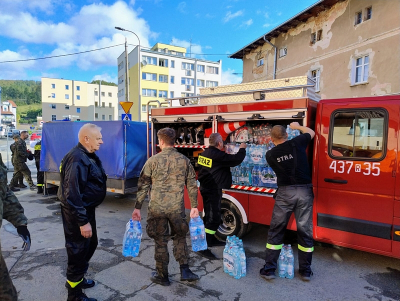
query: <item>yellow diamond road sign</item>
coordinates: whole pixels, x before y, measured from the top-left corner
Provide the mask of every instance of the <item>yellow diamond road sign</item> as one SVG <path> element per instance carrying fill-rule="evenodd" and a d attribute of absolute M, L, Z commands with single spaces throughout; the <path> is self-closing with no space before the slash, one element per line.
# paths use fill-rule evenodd
<path fill-rule="evenodd" d="M 129 111 L 133 104 L 133 102 L 120 102 L 120 104 L 126 114 L 128 114 Z"/>

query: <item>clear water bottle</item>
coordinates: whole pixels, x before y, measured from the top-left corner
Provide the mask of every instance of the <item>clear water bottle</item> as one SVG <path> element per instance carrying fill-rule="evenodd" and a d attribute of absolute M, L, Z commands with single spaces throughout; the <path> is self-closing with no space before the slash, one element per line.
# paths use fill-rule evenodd
<path fill-rule="evenodd" d="M 228 250 L 226 258 L 227 260 L 228 275 L 233 276 L 234 270 L 234 258 L 233 245 L 231 245 Z"/>
<path fill-rule="evenodd" d="M 241 277 L 247 276 L 246 275 L 246 258 L 243 246 L 243 243 L 241 247 L 239 243 L 239 254 L 240 258 L 241 272 Z"/>
<path fill-rule="evenodd" d="M 286 273 L 285 277 L 289 279 L 295 278 L 294 277 L 294 260 L 293 251 L 290 244 L 289 244 L 287 248 L 286 263 Z"/>
<path fill-rule="evenodd" d="M 191 218 L 189 225 L 191 239 L 192 245 L 192 250 L 195 252 L 202 250 L 206 250 L 207 249 L 207 245 L 205 231 L 204 224 L 201 218 L 199 216 L 195 218 Z"/>
<path fill-rule="evenodd" d="M 223 268 L 225 273 L 229 274 L 229 264 L 230 266 L 228 255 L 229 248 L 231 247 L 231 238 L 229 235 L 226 239 L 226 244 L 223 253 Z"/>
<path fill-rule="evenodd" d="M 237 245 L 236 245 L 232 247 L 232 250 L 234 261 L 233 260 L 234 264 L 233 274 L 232 276 L 236 279 L 242 278 L 241 277 L 241 266 L 239 250 L 239 246 Z"/>
<path fill-rule="evenodd" d="M 256 167 L 255 165 L 252 171 L 252 183 L 254 187 L 259 187 L 258 169 L 258 168 L 257 164 Z"/>
<path fill-rule="evenodd" d="M 269 171 L 270 185 L 271 188 L 275 188 L 279 187 L 277 185 L 277 177 L 275 173 L 271 167 L 269 167 Z"/>
<path fill-rule="evenodd" d="M 284 278 L 285 278 L 287 269 L 287 262 L 286 258 L 287 254 L 287 248 L 284 244 L 283 246 L 280 253 L 278 261 L 278 273 L 279 277 Z"/>
<path fill-rule="evenodd" d="M 142 228 L 140 222 L 141 221 L 134 221 L 130 220 L 129 223 L 129 227 L 125 232 L 123 240 L 123 247 L 122 252 L 123 256 L 128 257 L 128 256 L 135 257 L 139 254 L 142 235 Z"/>
<path fill-rule="evenodd" d="M 260 186 L 264 187 L 268 187 L 268 179 L 269 175 L 268 172 L 268 168 L 269 167 L 265 166 L 261 168 L 260 182 Z"/>

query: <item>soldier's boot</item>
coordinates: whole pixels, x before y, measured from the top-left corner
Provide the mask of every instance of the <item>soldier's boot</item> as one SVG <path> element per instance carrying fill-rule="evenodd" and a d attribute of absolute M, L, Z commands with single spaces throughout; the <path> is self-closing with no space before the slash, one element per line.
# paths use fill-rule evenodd
<path fill-rule="evenodd" d="M 19 188 L 25 188 L 28 186 L 23 184 L 24 183 L 20 183 L 19 186 Z"/>
<path fill-rule="evenodd" d="M 168 275 L 168 271 L 155 271 L 157 272 L 152 272 L 152 276 L 151 276 L 150 280 L 155 283 L 158 284 L 165 286 L 169 286 L 170 284 L 169 278 Z"/>
<path fill-rule="evenodd" d="M 190 282 L 199 280 L 199 276 L 193 273 L 189 268 L 188 264 L 182 264 L 184 265 L 180 265 L 181 279 L 179 280 L 183 281 L 187 281 Z"/>
<path fill-rule="evenodd" d="M 9 188 L 11 191 L 16 192 L 21 190 L 15 187 L 10 185 Z"/>
<path fill-rule="evenodd" d="M 223 242 L 217 239 L 214 234 L 212 234 L 206 233 L 206 239 L 208 248 L 209 247 L 221 246 L 225 246 L 225 242 Z"/>
<path fill-rule="evenodd" d="M 66 284 L 68 292 L 68 297 L 67 301 L 97 301 L 97 299 L 88 297 L 82 290 L 82 286 L 80 285 L 77 286 L 73 288 L 72 287 L 68 285 L 68 287 Z"/>

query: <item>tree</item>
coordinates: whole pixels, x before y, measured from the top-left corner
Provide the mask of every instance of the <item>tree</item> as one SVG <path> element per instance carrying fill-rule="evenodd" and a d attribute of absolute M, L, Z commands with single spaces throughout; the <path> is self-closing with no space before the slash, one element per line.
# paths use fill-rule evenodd
<path fill-rule="evenodd" d="M 108 81 L 101 80 L 101 85 L 116 86 L 118 85 L 112 82 L 106 82 Z M 100 84 L 100 80 L 94 80 L 90 83 L 93 84 Z"/>

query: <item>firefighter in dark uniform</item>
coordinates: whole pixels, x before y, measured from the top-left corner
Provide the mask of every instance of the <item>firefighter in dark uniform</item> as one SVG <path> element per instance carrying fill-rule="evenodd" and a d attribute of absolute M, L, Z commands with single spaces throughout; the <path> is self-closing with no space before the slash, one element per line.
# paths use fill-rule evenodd
<path fill-rule="evenodd" d="M 3 218 L 7 220 L 17 228 L 17 232 L 24 242 L 23 247 L 24 251 L 29 251 L 31 243 L 30 234 L 27 228 L 27 219 L 24 214 L 24 210 L 16 197 L 11 190 L 8 189 L 7 184 L 7 169 L 2 160 L 1 153 L 0 156 L 0 228 Z M 18 297 L 17 292 L 13 284 L 1 252 L 1 242 L 0 245 L 0 300 L 5 301 L 17 301 Z"/>
<path fill-rule="evenodd" d="M 27 159 L 33 160 L 33 154 L 28 151 L 24 140 L 29 136 L 27 131 L 22 131 L 19 140 L 15 143 L 14 166 L 15 171 L 12 179 L 10 183 L 10 189 L 13 190 L 18 184 L 18 180 L 22 173 L 28 183 L 31 190 L 35 190 L 36 188 L 33 182 L 31 177 L 31 173 L 26 163 Z"/>
<path fill-rule="evenodd" d="M 84 278 L 88 268 L 89 262 L 97 247 L 98 243 L 95 214 L 95 207 L 102 203 L 106 195 L 106 185 L 107 177 L 101 163 L 100 159 L 95 153 L 103 142 L 100 128 L 93 124 L 84 124 L 80 130 L 78 135 L 79 141 L 78 145 L 71 149 L 62 160 L 60 168 L 60 184 L 57 196 L 61 202 L 61 210 L 68 260 L 67 273 L 67 281 L 65 284 L 68 290 L 68 301 L 96 301 L 96 299 L 87 297 L 81 289 L 92 288 L 95 284 L 94 280 Z"/>
<path fill-rule="evenodd" d="M 15 169 L 14 158 L 16 158 L 15 154 L 16 152 L 16 142 L 19 140 L 20 136 L 18 135 L 14 135 L 13 137 L 14 141 L 15 142 L 10 145 L 11 156 L 11 160 L 12 164 L 14 167 L 14 172 L 15 174 Z M 22 188 L 26 188 L 27 186 L 23 184 L 23 176 L 21 172 L 20 175 L 18 179 L 18 183 L 19 183 L 18 187 Z M 19 191 L 20 189 L 14 187 L 12 190 L 13 191 Z"/>
<path fill-rule="evenodd" d="M 266 259 L 265 265 L 260 271 L 260 276 L 265 279 L 269 280 L 275 278 L 275 271 L 277 267 L 277 261 L 283 245 L 283 237 L 291 214 L 294 213 L 297 227 L 299 272 L 303 281 L 309 281 L 312 274 L 311 265 L 313 250 L 313 223 L 312 218 L 314 197 L 311 179 L 311 174 L 307 158 L 306 149 L 315 134 L 313 130 L 304 126 L 300 126 L 298 122 L 291 122 L 290 129 L 299 130 L 303 133 L 289 141 L 287 140 L 288 136 L 284 127 L 279 125 L 274 126 L 271 132 L 271 140 L 277 146 L 266 152 L 266 158 L 268 163 L 277 175 L 278 190 L 275 197 L 275 202 L 269 231 L 268 231 Z"/>
<path fill-rule="evenodd" d="M 168 274 L 169 257 L 168 248 L 168 242 L 172 237 L 173 243 L 173 254 L 176 260 L 180 265 L 181 281 L 195 282 L 200 278 L 190 270 L 188 264 L 189 257 L 186 236 L 189 229 L 185 214 L 184 197 L 184 189 L 186 185 L 191 205 L 190 218 L 198 217 L 197 200 L 197 189 L 195 172 L 188 158 L 178 152 L 174 147 L 175 135 L 175 131 L 170 128 L 164 128 L 159 130 L 157 134 L 160 147 L 162 151 L 156 155 L 148 159 L 141 172 L 139 179 L 136 205 L 132 215 L 132 220 L 141 220 L 141 215 L 140 211 L 144 200 L 150 189 L 151 193 L 150 201 L 148 207 L 148 213 L 146 230 L 149 237 L 153 238 L 155 242 L 155 250 L 156 272 L 152 273 L 151 281 L 164 286 L 170 285 Z"/>
<path fill-rule="evenodd" d="M 41 145 L 41 140 L 37 142 L 34 148 L 34 155 L 37 172 L 37 194 L 39 194 L 43 193 L 44 183 L 44 172 L 42 171 L 40 171 L 40 165 Z"/>
<path fill-rule="evenodd" d="M 241 164 L 246 155 L 246 144 L 242 143 L 237 154 L 228 154 L 224 152 L 223 139 L 219 133 L 212 133 L 209 138 L 209 146 L 198 158 L 198 163 L 200 167 L 198 174 L 198 179 L 200 183 L 200 191 L 203 199 L 204 211 L 204 222 L 208 247 L 225 245 L 225 243 L 218 240 L 215 236 L 215 234 L 221 222 L 221 209 L 222 189 L 227 189 L 231 187 L 232 183 L 232 177 L 230 168 Z M 198 254 L 209 259 L 216 259 L 215 255 L 208 249 L 198 252 Z"/>

